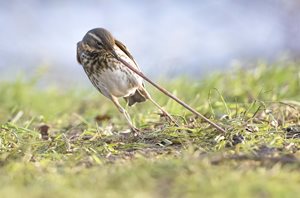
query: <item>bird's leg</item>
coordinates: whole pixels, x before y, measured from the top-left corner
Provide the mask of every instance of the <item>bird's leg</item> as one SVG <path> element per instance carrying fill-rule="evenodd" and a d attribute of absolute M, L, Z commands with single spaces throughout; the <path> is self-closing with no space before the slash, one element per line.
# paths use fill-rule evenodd
<path fill-rule="evenodd" d="M 179 125 L 175 119 L 166 111 L 157 103 L 150 97 L 151 98 L 147 98 L 158 108 L 159 108 L 163 115 L 167 116 L 176 126 L 180 126 Z"/>
<path fill-rule="evenodd" d="M 179 126 L 179 125 L 175 119 L 166 111 L 156 102 L 155 102 L 147 91 L 143 88 L 142 90 L 145 95 L 145 97 L 151 101 L 162 113 L 162 114 L 166 116 L 177 126 Z"/>
<path fill-rule="evenodd" d="M 131 128 L 132 131 L 135 132 L 139 132 L 139 129 L 138 129 L 132 124 L 130 116 L 127 112 L 119 103 L 118 99 L 116 97 L 112 96 L 111 95 L 111 99 L 112 101 L 121 113 L 125 116 L 126 120 Z"/>

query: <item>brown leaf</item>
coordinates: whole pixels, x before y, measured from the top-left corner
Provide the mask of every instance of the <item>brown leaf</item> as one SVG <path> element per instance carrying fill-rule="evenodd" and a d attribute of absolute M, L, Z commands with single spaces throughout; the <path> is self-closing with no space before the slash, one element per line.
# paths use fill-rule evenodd
<path fill-rule="evenodd" d="M 110 118 L 112 117 L 106 114 L 102 115 L 98 115 L 95 117 L 95 121 L 98 123 L 100 123 L 104 121 L 112 119 Z"/>
<path fill-rule="evenodd" d="M 39 126 L 39 130 L 41 134 L 41 138 L 44 140 L 48 140 L 49 139 L 49 135 L 48 131 L 50 127 L 48 125 L 44 124 L 43 124 Z"/>

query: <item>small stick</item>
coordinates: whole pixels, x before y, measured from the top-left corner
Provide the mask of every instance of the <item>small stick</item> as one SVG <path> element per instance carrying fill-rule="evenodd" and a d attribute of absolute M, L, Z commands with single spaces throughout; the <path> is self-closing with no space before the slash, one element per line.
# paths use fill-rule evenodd
<path fill-rule="evenodd" d="M 190 111 L 197 116 L 201 117 L 202 119 L 214 127 L 218 130 L 223 133 L 226 133 L 226 131 L 218 125 L 212 121 L 207 118 L 203 115 L 195 110 L 184 102 L 182 101 L 165 89 L 161 87 L 155 83 L 147 77 L 140 71 L 139 71 L 121 58 L 113 51 L 113 54 L 117 60 L 118 59 L 121 62 L 127 67 L 134 72 L 140 76 L 155 87 L 163 93 L 171 98 L 184 107 Z"/>

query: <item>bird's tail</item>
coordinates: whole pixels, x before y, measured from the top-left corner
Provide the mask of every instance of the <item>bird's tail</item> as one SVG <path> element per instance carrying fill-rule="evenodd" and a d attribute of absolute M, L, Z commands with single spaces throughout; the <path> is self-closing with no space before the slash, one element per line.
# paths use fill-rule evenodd
<path fill-rule="evenodd" d="M 147 100 L 147 95 L 143 94 L 143 90 L 141 90 L 137 89 L 135 93 L 133 95 L 126 97 L 124 97 L 125 100 L 129 106 L 131 106 L 135 104 L 136 103 L 138 103 L 143 102 Z"/>

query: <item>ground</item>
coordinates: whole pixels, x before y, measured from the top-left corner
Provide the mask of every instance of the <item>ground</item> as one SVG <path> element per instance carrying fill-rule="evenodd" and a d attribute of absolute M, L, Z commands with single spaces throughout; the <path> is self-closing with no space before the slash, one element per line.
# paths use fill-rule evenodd
<path fill-rule="evenodd" d="M 213 74 L 205 79 L 193 80 L 184 77 L 169 82 L 159 81 L 164 87 L 219 125 L 226 129 L 225 134 L 218 131 L 148 85 L 146 85 L 153 98 L 174 116 L 180 124 L 179 128 L 168 122 L 150 102 L 139 104 L 132 108 L 127 108 L 137 126 L 141 129 L 141 133 L 136 136 L 129 132 L 124 118 L 111 103 L 93 89 L 70 87 L 64 90 L 60 88 L 39 86 L 40 77 L 30 79 L 18 78 L 13 81 L 0 83 L 0 169 L 0 197 L 80 197 L 293 197 L 300 193 L 300 154 L 299 150 L 300 140 L 300 68 L 298 63 L 282 62 L 271 65 L 260 63 L 247 69 L 233 68 L 228 72 Z"/>

